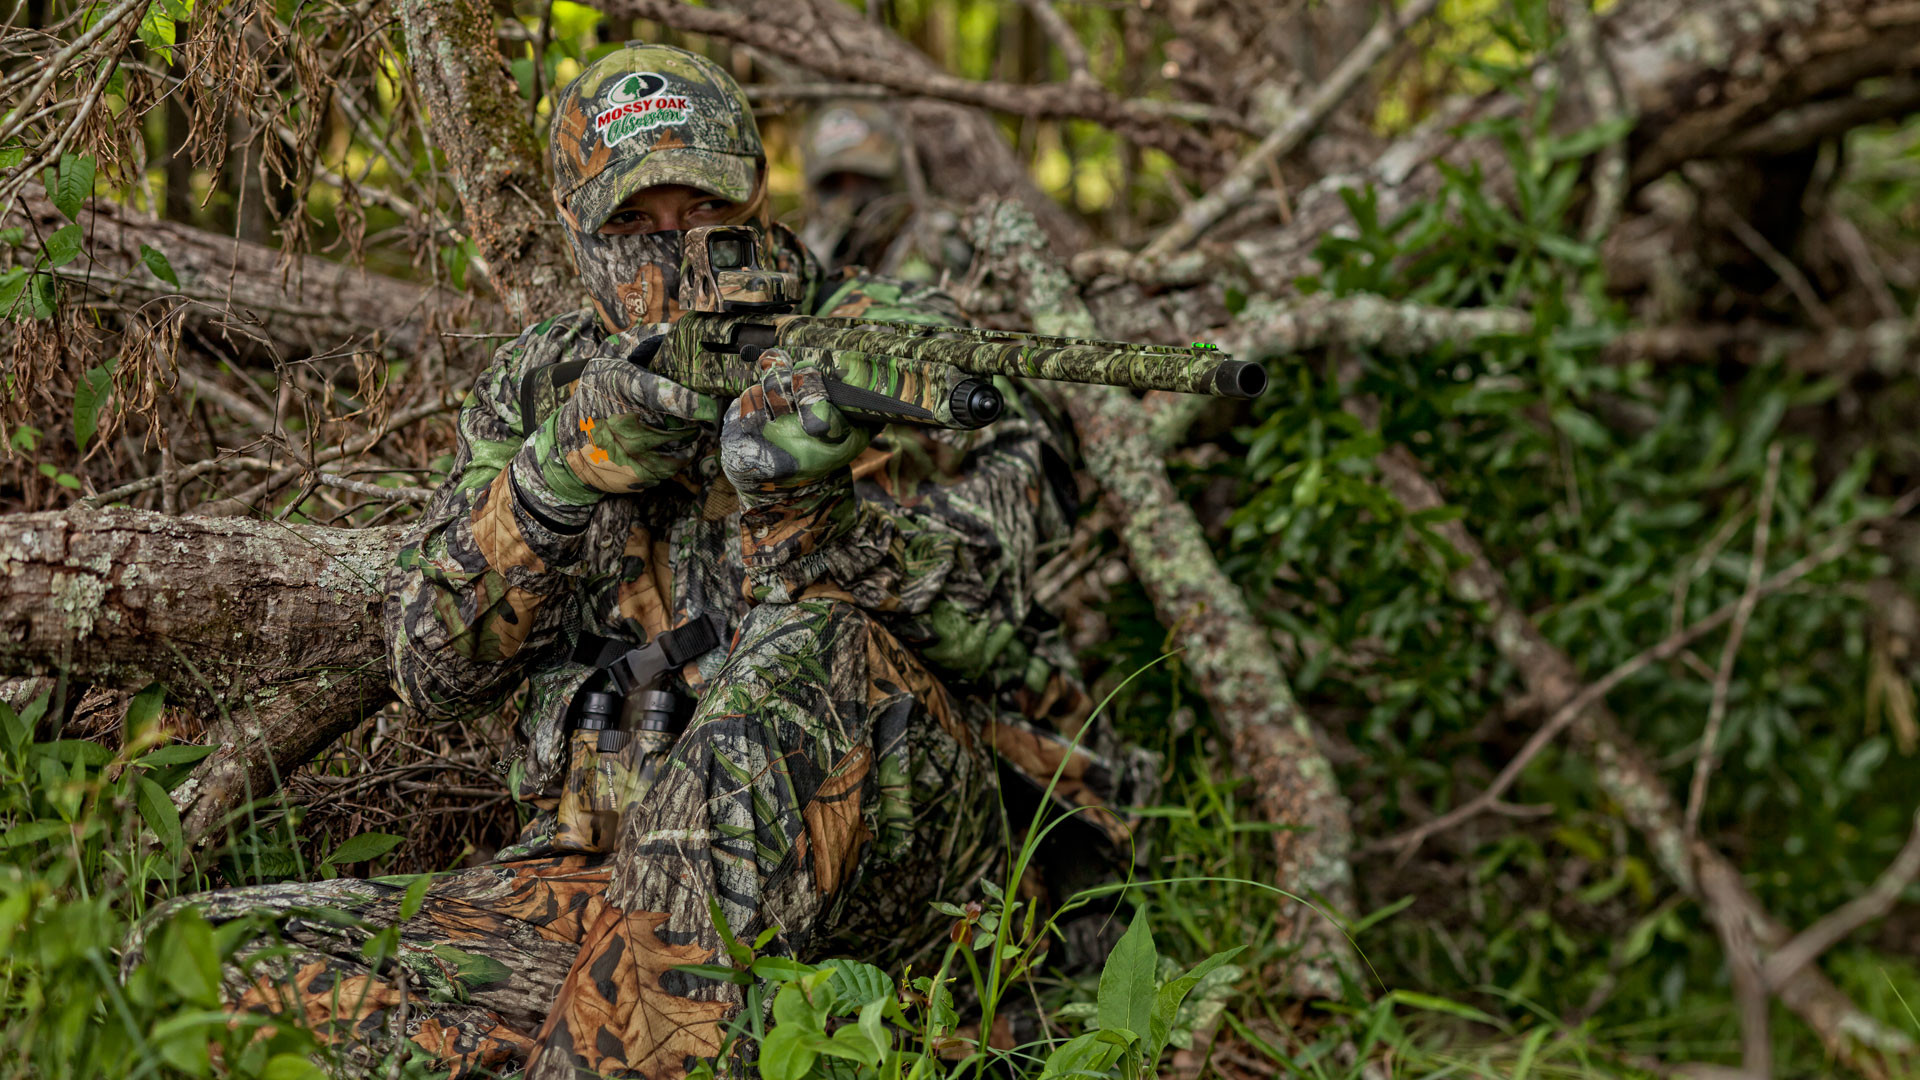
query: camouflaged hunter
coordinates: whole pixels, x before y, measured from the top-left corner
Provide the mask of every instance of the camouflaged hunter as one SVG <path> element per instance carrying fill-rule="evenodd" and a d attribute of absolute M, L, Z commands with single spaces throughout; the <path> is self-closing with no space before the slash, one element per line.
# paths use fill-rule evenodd
<path fill-rule="evenodd" d="M 742 93 L 713 63 L 677 49 L 633 44 L 595 63 L 560 96 L 553 127 L 554 194 L 592 307 L 543 320 L 500 349 L 462 407 L 452 472 L 413 529 L 389 578 L 385 612 L 394 686 L 413 710 L 453 722 L 496 708 L 525 684 L 520 710 L 527 746 L 512 775 L 532 822 L 493 864 L 428 877 L 423 896 L 406 897 L 415 878 L 350 879 L 230 889 L 187 899 L 214 920 L 267 919 L 278 931 L 247 946 L 223 979 L 235 1009 L 298 1012 L 359 1060 L 416 1049 L 456 1075 L 678 1077 L 719 1053 L 740 989 L 673 970 L 720 957 L 710 904 L 742 938 L 775 930 L 769 950 L 808 959 L 848 953 L 883 964 L 926 955 L 940 938 L 930 900 L 964 900 L 1005 861 L 999 800 L 1033 800 L 1050 778 L 1082 834 L 1061 849 L 1126 851 L 1127 825 L 1102 807 L 1151 801 L 1154 769 L 1095 722 L 1071 658 L 1031 593 L 1038 559 L 1071 530 L 1070 444 L 1042 401 L 1009 383 L 1003 420 L 984 430 L 859 426 L 833 405 L 815 357 L 769 348 L 755 361 L 759 379 L 728 403 L 634 363 L 678 312 L 679 236 L 608 236 L 598 230 L 633 193 L 680 184 L 728 201 L 727 221 L 758 226 L 774 269 L 794 276 L 798 312 L 957 327 L 956 307 L 938 291 L 852 274 L 829 278 L 789 232 L 766 222 L 760 142 Z M 398 954 L 374 967 L 361 948 L 385 926 L 398 930 Z"/>

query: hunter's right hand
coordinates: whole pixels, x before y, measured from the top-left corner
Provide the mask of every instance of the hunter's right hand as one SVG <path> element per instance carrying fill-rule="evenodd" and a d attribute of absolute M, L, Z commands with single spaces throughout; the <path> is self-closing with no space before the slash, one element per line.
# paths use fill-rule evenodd
<path fill-rule="evenodd" d="M 689 461 L 702 424 L 717 425 L 722 403 L 655 374 L 624 358 L 600 357 L 589 361 L 567 401 L 530 433 L 510 466 L 517 499 L 528 513 L 552 529 L 584 528 L 593 505 L 604 495 L 642 491 L 679 471 Z"/>

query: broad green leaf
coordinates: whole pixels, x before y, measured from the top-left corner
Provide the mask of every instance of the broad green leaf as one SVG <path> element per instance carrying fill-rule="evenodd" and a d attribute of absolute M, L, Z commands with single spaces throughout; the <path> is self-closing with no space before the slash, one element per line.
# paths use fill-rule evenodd
<path fill-rule="evenodd" d="M 190 1003 L 216 1009 L 219 1005 L 219 957 L 214 944 L 212 928 L 198 910 L 187 907 L 175 915 L 166 925 L 152 959 L 162 978 Z"/>
<path fill-rule="evenodd" d="M 799 1027 L 814 1031 L 823 1030 L 827 1012 L 824 1003 L 827 995 L 824 991 L 810 996 L 802 986 L 796 983 L 786 983 L 776 994 L 773 1002 L 772 1013 L 775 1023 Z"/>
<path fill-rule="evenodd" d="M 166 255 L 160 251 L 146 244 L 142 244 L 140 250 L 142 261 L 154 276 L 171 286 L 179 289 L 180 283 Z"/>
<path fill-rule="evenodd" d="M 261 1080 L 328 1080 L 327 1074 L 304 1055 L 287 1053 L 273 1055 L 266 1063 L 260 1073 Z"/>
<path fill-rule="evenodd" d="M 123 723 L 124 738 L 130 740 L 147 731 L 160 714 L 164 704 L 165 690 L 160 683 L 154 682 L 139 691 L 129 704 Z"/>
<path fill-rule="evenodd" d="M 71 220 L 77 220 L 78 213 L 93 191 L 95 171 L 95 160 L 92 156 L 63 153 L 57 169 L 46 169 L 45 179 L 49 198 L 60 211 Z"/>
<path fill-rule="evenodd" d="M 840 1011 L 849 1012 L 876 1001 L 891 997 L 894 993 L 894 984 L 886 973 L 873 965 L 851 960 L 837 960 L 832 962 L 835 970 L 828 983 Z"/>
<path fill-rule="evenodd" d="M 143 775 L 135 779 L 136 804 L 142 817 L 169 853 L 177 856 L 181 853 L 183 841 L 182 825 L 178 811 L 165 790 L 151 778 Z"/>
<path fill-rule="evenodd" d="M 1134 920 L 1106 960 L 1099 982 L 1097 997 L 1097 1020 L 1102 1031 L 1126 1033 L 1143 1039 L 1149 1034 L 1156 993 L 1155 974 L 1157 955 L 1145 913 L 1136 913 Z"/>
<path fill-rule="evenodd" d="M 101 411 L 108 397 L 112 382 L 113 360 L 91 368 L 75 384 L 73 422 L 76 445 L 83 450 L 98 428 Z"/>
<path fill-rule="evenodd" d="M 0 701 L 0 746 L 10 758 L 17 758 L 20 750 L 31 738 L 31 728 L 20 719 L 11 706 L 4 701 Z"/>
<path fill-rule="evenodd" d="M 102 767 L 112 760 L 112 753 L 105 747 L 91 741 L 71 739 L 62 739 L 49 742 L 38 743 L 33 746 L 33 753 L 47 756 L 68 764 L 78 763 L 91 767 Z"/>
<path fill-rule="evenodd" d="M 59 295 L 57 279 L 46 273 L 33 273 L 28 276 L 25 290 L 27 301 L 25 314 L 36 320 L 51 319 L 57 311 Z"/>
<path fill-rule="evenodd" d="M 35 821 L 15 826 L 0 833 L 0 850 L 7 850 L 40 842 L 67 834 L 70 828 L 65 822 L 51 821 Z"/>
<path fill-rule="evenodd" d="M 817 1033 L 803 1030 L 796 1026 L 777 1027 L 763 1040 L 760 1050 L 759 1069 L 764 1080 L 802 1080 L 810 1071 L 818 1053 L 808 1045 L 810 1036 Z"/>
<path fill-rule="evenodd" d="M 22 298 L 30 271 L 23 267 L 14 267 L 0 274 L 0 316 L 16 320 L 24 318 L 27 314 L 27 308 L 22 302 Z"/>
<path fill-rule="evenodd" d="M 1238 946 L 1232 949 L 1214 954 L 1180 977 L 1169 982 L 1158 990 L 1152 1014 L 1150 1039 L 1146 1054 L 1147 1060 L 1157 1060 L 1160 1052 L 1165 1048 L 1181 1005 L 1191 990 L 1209 974 L 1224 965 L 1247 947 Z"/>
<path fill-rule="evenodd" d="M 0 169 L 12 169 L 23 163 L 26 155 L 26 146 L 18 144 L 0 147 Z"/>
<path fill-rule="evenodd" d="M 416 915 L 424 903 L 425 895 L 434 880 L 431 875 L 421 874 L 407 886 L 399 912 L 401 920 L 410 920 Z"/>
<path fill-rule="evenodd" d="M 217 750 L 216 746 L 192 744 L 174 744 L 157 748 L 138 759 L 137 763 L 144 766 L 163 767 L 197 762 L 209 756 Z"/>
<path fill-rule="evenodd" d="M 368 832 L 351 838 L 339 844 L 324 858 L 323 863 L 338 865 L 368 861 L 385 855 L 403 842 L 403 837 L 380 832 Z"/>
<path fill-rule="evenodd" d="M 829 1038 L 817 1045 L 818 1053 L 859 1061 L 870 1066 L 878 1066 L 882 1048 L 860 1028 L 855 1026 L 845 1026 L 840 1028 Z"/>
<path fill-rule="evenodd" d="M 1104 1077 L 1126 1050 L 1126 1037 L 1104 1029 L 1079 1036 L 1056 1048 L 1048 1057 L 1041 1075 L 1043 1080 L 1059 1077 Z"/>
<path fill-rule="evenodd" d="M 63 266 L 77 258 L 81 251 L 83 236 L 79 224 L 67 224 L 49 235 L 44 242 L 44 254 L 49 266 L 56 268 Z"/>

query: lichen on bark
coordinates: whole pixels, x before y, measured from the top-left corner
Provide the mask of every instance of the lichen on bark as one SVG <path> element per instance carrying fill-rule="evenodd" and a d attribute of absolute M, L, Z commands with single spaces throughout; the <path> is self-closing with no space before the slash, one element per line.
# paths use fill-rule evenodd
<path fill-rule="evenodd" d="M 1268 820 L 1298 827 L 1273 834 L 1280 887 L 1348 915 L 1352 901 L 1351 823 L 1330 764 L 1316 746 L 1311 725 L 1296 701 L 1267 631 L 1255 620 L 1240 590 L 1221 570 L 1193 512 L 1173 488 L 1150 428 L 1139 423 L 1140 403 L 1124 390 L 1102 386 L 1070 386 L 1062 390 L 1088 467 L 1111 505 L 1130 563 L 1153 602 L 1158 617 L 1180 643 L 1181 659 L 1233 744 L 1234 757 L 1255 782 L 1255 797 Z M 1024 208 L 997 200 L 976 210 L 971 229 L 974 245 L 1001 279 L 1014 288 L 1037 333 L 1097 338 L 1095 322 L 1067 272 L 1047 254 L 1048 242 Z M 1301 948 L 1292 988 L 1301 995 L 1337 995 L 1352 952 L 1338 927 L 1322 913 L 1292 904 L 1279 912 L 1281 935 Z"/>

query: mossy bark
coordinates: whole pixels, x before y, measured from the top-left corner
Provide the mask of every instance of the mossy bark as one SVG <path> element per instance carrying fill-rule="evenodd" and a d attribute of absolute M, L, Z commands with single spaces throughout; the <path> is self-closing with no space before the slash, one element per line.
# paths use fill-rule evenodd
<path fill-rule="evenodd" d="M 1256 801 L 1265 819 L 1295 828 L 1273 833 L 1280 887 L 1343 915 L 1352 915 L 1351 830 L 1348 806 L 1300 708 L 1266 629 L 1253 617 L 1241 591 L 1220 568 L 1192 510 L 1173 488 L 1150 427 L 1141 423 L 1141 403 L 1125 390 L 1102 386 L 1072 386 L 1063 390 L 1086 463 L 1110 504 L 1131 565 L 1149 595 L 1161 622 L 1172 630 L 1181 659 L 1231 741 L 1235 766 L 1252 780 Z M 1062 267 L 1047 255 L 1048 240 L 1022 208 L 1000 201 L 978 216 L 973 238 L 998 275 L 1017 289 L 1038 333 L 1099 337 L 1092 317 Z M 1303 996 L 1339 994 L 1341 969 L 1353 956 L 1337 924 L 1303 903 L 1279 906 L 1280 934 L 1301 949 L 1292 989 Z"/>
<path fill-rule="evenodd" d="M 445 154 L 452 182 L 462 206 L 464 224 L 514 325 L 583 306 L 552 205 L 543 148 L 538 145 L 530 121 L 530 106 L 522 99 L 498 46 L 492 7 L 479 0 L 402 0 L 396 6 L 404 28 L 411 71 L 425 101 L 434 144 Z"/>
<path fill-rule="evenodd" d="M 169 700 L 222 719 L 215 726 L 219 749 L 175 795 L 196 835 L 249 799 L 267 793 L 286 774 L 391 700 L 379 610 L 384 580 L 398 543 L 398 529 L 343 530 L 232 518 L 182 518 L 135 510 L 75 511 L 8 516 L 0 524 L 0 675 L 23 676 L 62 670 L 87 683 L 134 688 L 156 681 L 166 686 Z"/>

